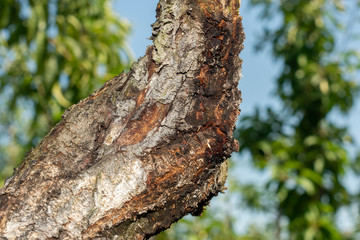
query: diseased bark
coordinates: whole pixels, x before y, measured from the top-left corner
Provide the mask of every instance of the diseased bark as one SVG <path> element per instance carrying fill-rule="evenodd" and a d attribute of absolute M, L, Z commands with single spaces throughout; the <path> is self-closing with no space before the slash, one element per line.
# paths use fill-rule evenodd
<path fill-rule="evenodd" d="M 35 149 L 29 152 L 23 163 L 0 191 L 0 236 L 10 239 L 112 239 L 142 239 L 147 238 L 165 229 L 188 213 L 199 214 L 210 199 L 224 189 L 227 170 L 227 159 L 237 147 L 232 135 L 240 101 L 240 93 L 237 88 L 240 73 L 241 61 L 238 56 L 244 38 L 239 11 L 240 0 L 160 0 L 157 9 L 157 20 L 153 27 L 153 46 L 148 47 L 146 55 L 134 64 L 130 72 L 113 78 L 86 99 L 73 106 L 64 113 L 62 121 L 54 127 Z"/>

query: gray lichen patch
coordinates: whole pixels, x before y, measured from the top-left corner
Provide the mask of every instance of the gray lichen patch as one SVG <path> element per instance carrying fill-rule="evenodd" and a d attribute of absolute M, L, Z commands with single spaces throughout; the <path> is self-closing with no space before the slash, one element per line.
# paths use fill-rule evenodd
<path fill-rule="evenodd" d="M 98 213 L 105 214 L 108 210 L 121 207 L 124 203 L 143 191 L 146 186 L 146 172 L 141 161 L 135 158 L 125 159 L 119 164 L 114 164 L 115 166 L 110 165 L 106 168 L 103 168 L 101 173 L 97 179 L 94 194 L 94 200 L 95 208 L 98 209 Z M 99 214 L 94 214 L 91 218 L 90 223 L 94 223 L 103 216 Z"/>

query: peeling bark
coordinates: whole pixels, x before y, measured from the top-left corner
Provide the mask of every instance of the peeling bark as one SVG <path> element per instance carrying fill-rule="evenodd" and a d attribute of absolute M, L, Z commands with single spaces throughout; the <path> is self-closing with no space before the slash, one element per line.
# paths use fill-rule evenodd
<path fill-rule="evenodd" d="M 56 125 L 37 147 L 29 152 L 21 165 L 0 191 L 0 235 L 5 239 L 142 239 L 147 238 L 165 229 L 188 213 L 198 215 L 211 198 L 223 190 L 227 171 L 227 159 L 238 147 L 232 137 L 235 121 L 239 113 L 240 93 L 237 87 L 242 62 L 238 56 L 242 48 L 244 35 L 239 14 L 240 0 L 160 0 L 157 9 L 157 20 L 153 25 L 153 46 L 148 47 L 145 56 L 135 63 L 127 74 L 121 74 L 105 83 L 103 87 L 67 110 L 62 117 L 62 121 Z"/>

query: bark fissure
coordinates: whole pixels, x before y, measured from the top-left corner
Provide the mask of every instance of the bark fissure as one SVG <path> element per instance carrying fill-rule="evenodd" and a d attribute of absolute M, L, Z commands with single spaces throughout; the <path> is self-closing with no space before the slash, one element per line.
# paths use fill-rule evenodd
<path fill-rule="evenodd" d="M 157 20 L 153 25 L 152 39 L 155 44 L 147 49 L 145 56 L 138 60 L 127 74 L 121 74 L 105 83 L 103 87 L 67 110 L 63 115 L 62 120 L 26 157 L 23 163 L 0 191 L 0 235 L 10 239 L 55 239 L 107 239 L 117 237 L 121 239 L 144 239 L 161 231 L 188 213 L 198 215 L 213 196 L 224 190 L 227 167 L 227 159 L 238 146 L 232 137 L 235 121 L 239 113 L 240 93 L 237 86 L 240 75 L 241 60 L 237 57 L 241 50 L 244 36 L 238 11 L 239 0 L 191 0 L 177 1 L 160 0 L 157 9 Z"/>

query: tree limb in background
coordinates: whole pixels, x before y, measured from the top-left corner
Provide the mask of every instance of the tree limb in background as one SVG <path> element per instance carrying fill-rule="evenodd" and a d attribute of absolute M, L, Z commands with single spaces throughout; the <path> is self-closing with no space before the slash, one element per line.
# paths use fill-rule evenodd
<path fill-rule="evenodd" d="M 117 236 L 123 239 L 141 239 L 149 237 L 168 227 L 187 213 L 199 214 L 210 199 L 224 189 L 227 170 L 227 159 L 238 146 L 232 137 L 235 122 L 239 112 L 240 94 L 237 85 L 240 74 L 241 61 L 238 56 L 244 38 L 239 11 L 240 4 L 238 0 L 196 0 L 174 1 L 160 0 L 157 9 L 157 20 L 153 25 L 153 46 L 148 47 L 145 56 L 135 63 L 129 73 L 120 75 L 110 80 L 100 89 L 67 110 L 62 116 L 63 120 L 54 127 L 38 146 L 27 154 L 23 163 L 0 191 L 0 235 L 10 239 L 17 238 L 39 239 L 58 238 L 111 238 Z"/>

